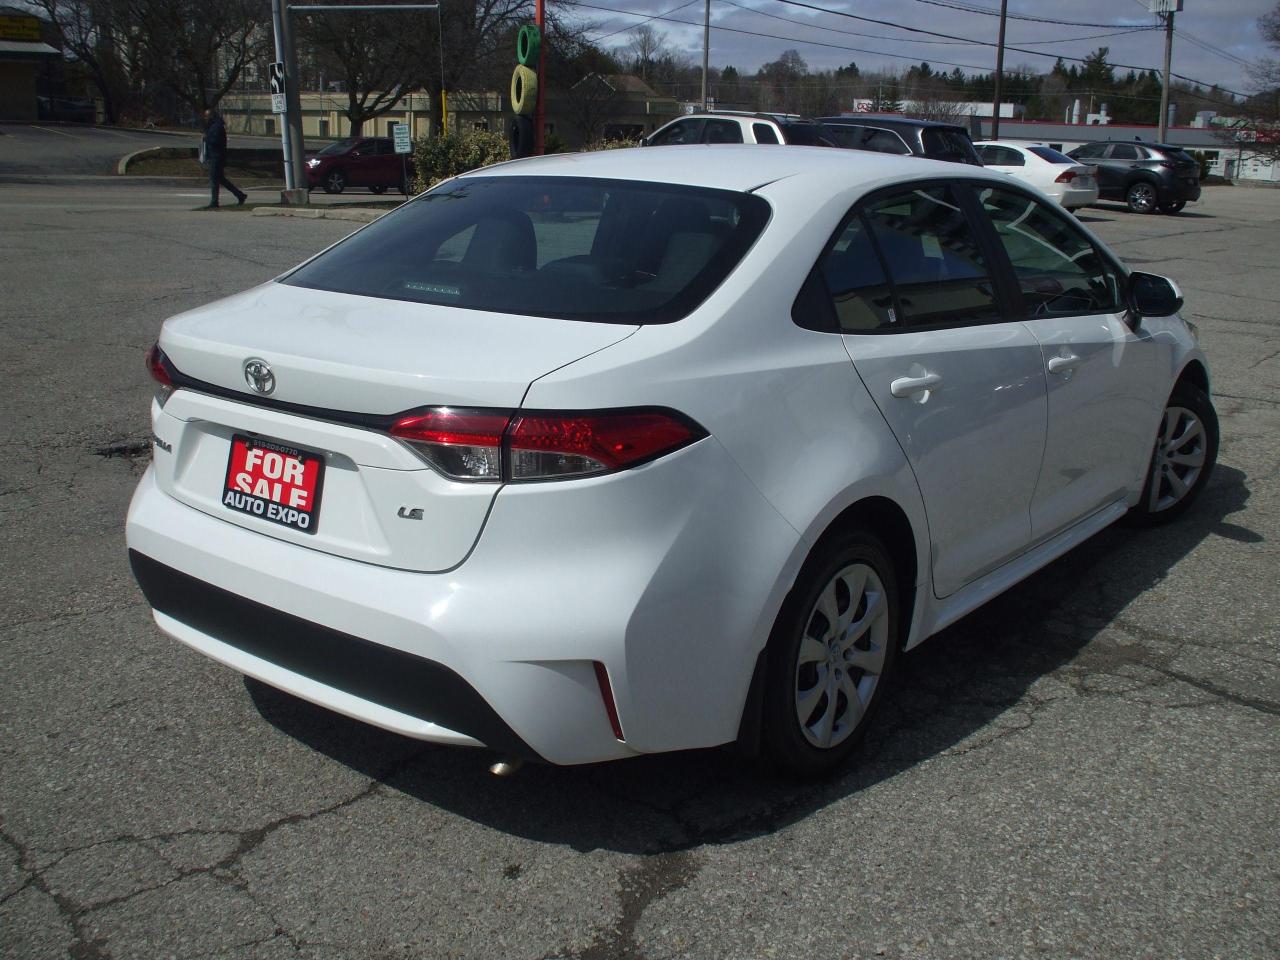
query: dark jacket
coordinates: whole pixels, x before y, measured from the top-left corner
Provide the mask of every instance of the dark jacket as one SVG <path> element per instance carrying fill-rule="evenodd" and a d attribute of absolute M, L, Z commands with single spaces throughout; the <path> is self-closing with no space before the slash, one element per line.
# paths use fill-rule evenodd
<path fill-rule="evenodd" d="M 227 144 L 227 136 L 224 121 L 220 114 L 215 113 L 206 128 L 203 136 L 206 157 L 210 160 L 225 158 Z"/>

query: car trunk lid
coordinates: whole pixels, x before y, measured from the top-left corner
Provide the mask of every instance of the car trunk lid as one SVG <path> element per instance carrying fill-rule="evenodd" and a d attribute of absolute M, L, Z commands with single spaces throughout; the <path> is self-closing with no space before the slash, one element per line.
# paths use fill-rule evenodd
<path fill-rule="evenodd" d="M 429 406 L 517 409 L 533 379 L 628 337 L 636 327 L 498 314 L 313 290 L 271 283 L 167 321 L 159 345 L 178 374 L 179 388 L 156 415 L 156 472 L 161 488 L 180 501 L 226 521 L 312 549 L 397 568 L 427 571 L 445 570 L 463 561 L 479 533 L 499 484 L 452 481 L 433 471 L 410 447 L 387 434 L 398 413 Z"/>

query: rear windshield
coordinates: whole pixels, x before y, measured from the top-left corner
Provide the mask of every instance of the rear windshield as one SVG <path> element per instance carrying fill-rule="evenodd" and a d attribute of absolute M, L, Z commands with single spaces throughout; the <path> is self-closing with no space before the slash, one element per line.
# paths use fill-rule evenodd
<path fill-rule="evenodd" d="M 631 324 L 672 322 L 685 316 L 706 298 L 736 266 L 765 226 L 771 209 L 763 198 L 732 191 L 603 179 L 532 177 L 470 177 L 450 181 L 405 205 L 293 272 L 283 282 L 293 285 L 359 295 L 521 315 Z"/>
<path fill-rule="evenodd" d="M 1027 151 L 1051 163 L 1075 165 L 1076 161 L 1062 153 L 1049 147 L 1039 146 L 1026 147 Z"/>
<path fill-rule="evenodd" d="M 966 132 L 957 128 L 940 128 L 928 127 L 923 130 L 922 136 L 924 147 L 929 157 L 976 164 L 980 164 L 970 138 Z"/>

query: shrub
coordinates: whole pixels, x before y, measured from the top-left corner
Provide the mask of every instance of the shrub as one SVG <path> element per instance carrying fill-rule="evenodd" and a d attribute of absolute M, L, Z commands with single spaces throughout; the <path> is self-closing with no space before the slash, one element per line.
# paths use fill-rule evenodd
<path fill-rule="evenodd" d="M 415 142 L 413 156 L 419 189 L 425 189 L 440 181 L 478 168 L 510 159 L 507 137 L 500 133 L 484 131 L 447 132 L 444 136 L 419 139 Z"/>
<path fill-rule="evenodd" d="M 634 147 L 638 144 L 634 141 L 625 139 L 602 139 L 588 144 L 583 148 L 584 152 L 629 148 Z"/>

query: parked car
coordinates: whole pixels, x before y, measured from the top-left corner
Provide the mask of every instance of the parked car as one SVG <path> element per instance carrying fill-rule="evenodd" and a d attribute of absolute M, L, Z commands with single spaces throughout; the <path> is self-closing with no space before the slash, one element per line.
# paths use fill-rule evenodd
<path fill-rule="evenodd" d="M 308 189 L 320 187 L 327 193 L 339 194 L 349 187 L 366 187 L 376 194 L 380 194 L 391 188 L 407 195 L 408 189 L 404 156 L 395 153 L 392 139 L 379 137 L 357 139 L 353 138 L 334 142 L 307 159 Z"/>
<path fill-rule="evenodd" d="M 858 114 L 819 118 L 840 147 L 914 156 L 981 166 L 982 162 L 975 151 L 969 133 L 964 127 L 941 122 L 871 114 Z"/>
<path fill-rule="evenodd" d="M 1124 201 L 1133 212 L 1176 214 L 1189 202 L 1200 198 L 1199 165 L 1193 157 L 1181 148 L 1169 145 L 1123 141 L 1089 143 L 1067 152 L 1068 157 L 1095 168 L 1101 199 Z"/>
<path fill-rule="evenodd" d="M 674 120 L 657 130 L 642 142 L 642 146 L 668 146 L 700 143 L 705 144 L 747 143 L 762 144 L 787 144 L 813 146 L 834 146 L 827 132 L 821 125 L 794 115 L 757 113 L 715 112 L 691 115 Z"/>
<path fill-rule="evenodd" d="M 1088 205 L 1098 200 L 1099 192 L 1092 168 L 1078 162 L 1058 151 L 1043 145 L 1024 145 L 993 141 L 977 143 L 975 147 L 984 166 L 1007 174 L 1039 189 L 1056 200 L 1066 209 L 1074 209 Z"/>
<path fill-rule="evenodd" d="M 536 158 L 475 171 L 439 185 L 276 279 L 166 321 L 151 352 L 153 456 L 128 510 L 127 541 L 133 569 L 161 630 L 219 662 L 308 700 L 410 737 L 571 764 L 740 741 L 806 775 L 844 761 L 866 729 L 902 652 L 1126 515 L 1144 525 L 1178 517 L 1206 487 L 1219 442 L 1205 359 L 1171 280 L 1131 271 L 1060 207 L 999 172 L 880 154 L 715 145 L 701 150 L 626 150 Z"/>

